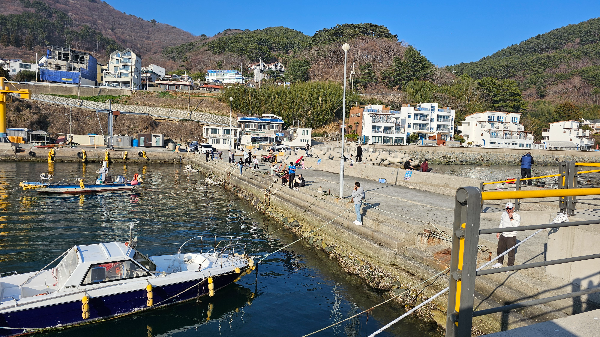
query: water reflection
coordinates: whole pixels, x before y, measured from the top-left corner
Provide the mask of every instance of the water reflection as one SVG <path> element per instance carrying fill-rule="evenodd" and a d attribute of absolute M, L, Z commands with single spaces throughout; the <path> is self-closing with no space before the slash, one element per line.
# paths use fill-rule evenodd
<path fill-rule="evenodd" d="M 297 238 L 218 186 L 207 185 L 200 173 L 184 174 L 180 165 L 139 166 L 134 164 L 127 164 L 127 172 L 142 172 L 144 183 L 134 192 L 73 196 L 55 196 L 39 195 L 33 190 L 23 191 L 17 186 L 20 181 L 36 181 L 48 168 L 47 163 L 0 163 L 0 258 L 0 272 L 28 272 L 38 270 L 74 245 L 129 240 L 130 234 L 138 237 L 138 249 L 148 255 L 175 254 L 183 243 L 196 236 L 203 236 L 202 240 L 191 240 L 183 248 L 184 253 L 222 247 L 231 240 L 236 241 L 251 255 L 263 256 L 278 249 Z M 242 278 L 237 284 L 218 291 L 214 298 L 201 298 L 200 303 L 192 302 L 92 325 L 51 333 L 96 336 L 105 336 L 110 333 L 146 336 L 172 335 L 193 336 L 200 334 L 227 336 L 299 336 L 313 332 L 372 306 L 384 300 L 380 294 L 365 286 L 363 281 L 345 272 L 326 254 L 317 252 L 300 242 L 287 249 L 270 255 L 253 273 Z M 361 315 L 321 334 L 327 336 L 367 335 L 404 312 L 401 306 L 385 305 L 366 315 Z M 437 327 L 412 318 L 381 335 L 442 336 Z M 74 182 L 84 174 L 82 163 L 56 163 L 54 181 Z M 89 164 L 94 171 L 99 164 Z"/>

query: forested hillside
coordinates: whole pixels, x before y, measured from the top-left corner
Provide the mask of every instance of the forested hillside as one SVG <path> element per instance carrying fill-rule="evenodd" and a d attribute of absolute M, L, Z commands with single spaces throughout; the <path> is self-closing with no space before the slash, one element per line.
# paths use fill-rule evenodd
<path fill-rule="evenodd" d="M 35 52 L 42 53 L 48 45 L 66 46 L 91 52 L 103 62 L 109 53 L 117 48 L 129 47 L 144 58 L 144 64 L 154 62 L 166 63 L 165 66 L 176 67 L 175 63 L 170 63 L 161 53 L 164 48 L 195 40 L 197 38 L 189 33 L 169 25 L 159 23 L 154 20 L 148 21 L 120 12 L 101 0 L 13 0 L 2 2 L 2 10 L 0 14 L 0 58 L 22 58 L 32 61 Z"/>
<path fill-rule="evenodd" d="M 527 99 L 545 99 L 556 102 L 567 100 L 582 104 L 589 103 L 598 103 L 598 94 L 600 94 L 600 17 L 553 30 L 501 50 L 476 62 L 458 64 L 447 68 L 457 74 L 466 74 L 475 78 L 492 77 L 502 79 L 514 79 L 518 81 Z"/>

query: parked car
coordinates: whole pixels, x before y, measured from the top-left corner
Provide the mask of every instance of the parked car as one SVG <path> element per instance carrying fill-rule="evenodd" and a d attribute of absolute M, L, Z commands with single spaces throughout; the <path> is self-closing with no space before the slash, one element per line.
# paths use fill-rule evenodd
<path fill-rule="evenodd" d="M 211 153 L 215 151 L 216 151 L 214 147 L 213 146 L 209 144 L 203 143 L 204 144 L 200 144 L 199 151 L 204 154 L 204 153 L 208 152 Z"/>
<path fill-rule="evenodd" d="M 289 151 L 292 149 L 289 146 L 285 145 L 277 145 L 271 148 L 275 152 L 282 152 Z"/>

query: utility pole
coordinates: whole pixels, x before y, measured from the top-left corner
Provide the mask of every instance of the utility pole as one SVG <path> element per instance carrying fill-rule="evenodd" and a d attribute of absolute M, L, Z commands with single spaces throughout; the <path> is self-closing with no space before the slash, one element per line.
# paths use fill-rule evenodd
<path fill-rule="evenodd" d="M 344 51 L 344 74 L 343 97 L 343 119 L 341 129 L 341 150 L 340 173 L 340 199 L 344 198 L 343 197 L 343 193 L 344 167 L 344 143 L 345 121 L 345 107 L 346 85 L 346 76 L 347 52 L 350 48 L 349 43 L 344 43 L 342 47 Z"/>

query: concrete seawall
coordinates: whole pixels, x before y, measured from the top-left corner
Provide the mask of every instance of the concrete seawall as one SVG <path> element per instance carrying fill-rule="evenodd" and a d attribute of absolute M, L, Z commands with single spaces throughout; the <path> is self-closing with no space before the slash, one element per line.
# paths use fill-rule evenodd
<path fill-rule="evenodd" d="M 403 146 L 363 145 L 363 162 L 386 166 L 391 165 L 399 165 L 411 158 L 414 162 L 419 163 L 426 159 L 432 164 L 455 165 L 480 165 L 484 166 L 499 165 L 520 165 L 520 159 L 527 152 L 531 152 L 535 160 L 535 165 L 550 166 L 556 166 L 559 161 L 595 162 L 600 160 L 600 152 L 594 151 L 587 152 L 570 150 L 564 151 L 505 149 L 490 149 L 462 147 L 453 147 L 441 146 L 437 147 L 412 145 Z M 339 143 L 328 143 L 313 147 L 311 151 L 315 156 L 324 159 L 335 159 L 339 162 L 341 150 Z M 356 154 L 356 144 L 349 143 L 345 151 L 347 157 Z"/>

